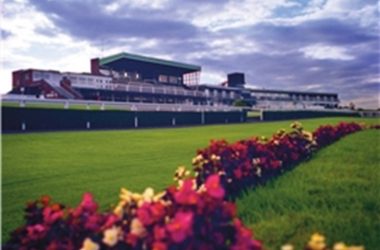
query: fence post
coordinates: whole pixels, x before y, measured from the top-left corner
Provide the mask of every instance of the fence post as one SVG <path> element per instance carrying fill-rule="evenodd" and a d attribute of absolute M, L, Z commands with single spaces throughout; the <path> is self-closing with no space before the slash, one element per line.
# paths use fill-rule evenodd
<path fill-rule="evenodd" d="M 138 126 L 138 119 L 137 115 L 135 115 L 134 122 L 134 127 L 137 128 Z"/>
<path fill-rule="evenodd" d="M 26 130 L 26 123 L 24 122 L 22 122 L 21 126 L 21 130 L 24 131 Z"/>

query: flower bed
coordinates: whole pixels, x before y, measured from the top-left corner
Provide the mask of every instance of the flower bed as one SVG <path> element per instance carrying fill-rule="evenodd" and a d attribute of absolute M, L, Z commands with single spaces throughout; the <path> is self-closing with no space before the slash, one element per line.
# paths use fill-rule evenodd
<path fill-rule="evenodd" d="M 224 191 L 220 184 L 220 177 L 212 174 L 201 187 L 195 186 L 195 179 L 191 178 L 180 179 L 177 186 L 171 186 L 164 192 L 155 195 L 150 187 L 142 194 L 133 193 L 125 189 L 121 189 L 120 202 L 112 212 L 102 213 L 98 212 L 98 206 L 90 194 L 84 194 L 82 201 L 76 208 L 65 208 L 63 204 L 52 203 L 49 197 L 44 196 L 38 201 L 28 204 L 26 210 L 26 224 L 13 232 L 10 240 L 2 249 L 74 249 L 90 250 L 107 249 L 152 249 L 156 250 L 179 249 L 249 249 L 256 250 L 261 249 L 261 243 L 253 239 L 251 231 L 246 228 L 236 216 L 236 209 L 233 203 L 224 201 Z"/>
<path fill-rule="evenodd" d="M 175 173 L 176 184 L 157 194 L 149 187 L 143 194 L 133 193 L 125 189 L 121 190 L 119 203 L 113 211 L 99 212 L 97 204 L 90 193 L 84 194 L 82 201 L 76 208 L 69 208 L 62 204 L 54 203 L 46 195 L 34 202 L 27 204 L 25 216 L 26 223 L 12 233 L 9 241 L 4 245 L 2 249 L 78 249 L 87 250 L 110 249 L 144 249 L 165 250 L 188 249 L 254 249 L 262 249 L 261 242 L 254 239 L 252 234 L 236 216 L 236 205 L 229 201 L 240 194 L 242 190 L 261 184 L 291 168 L 301 161 L 310 158 L 315 151 L 337 140 L 346 135 L 367 128 L 356 123 L 341 123 L 336 126 L 321 126 L 313 133 L 304 131 L 300 123 L 294 123 L 290 132 L 280 131 L 269 139 L 256 137 L 230 144 L 223 140 L 211 142 L 210 146 L 199 151 L 193 161 L 195 177 L 182 166 Z"/>
<path fill-rule="evenodd" d="M 336 126 L 321 126 L 313 133 L 304 130 L 300 123 L 295 122 L 291 126 L 292 130 L 287 133 L 283 130 L 279 131 L 270 138 L 261 138 L 255 137 L 230 144 L 223 140 L 217 141 L 212 141 L 208 147 L 198 151 L 197 155 L 193 160 L 194 172 L 195 172 L 198 185 L 203 184 L 209 175 L 218 174 L 221 176 L 221 182 L 227 194 L 226 197 L 233 200 L 242 190 L 261 184 L 293 167 L 301 161 L 310 158 L 315 151 L 328 145 L 346 135 L 362 130 L 366 126 L 355 123 L 340 123 Z"/>

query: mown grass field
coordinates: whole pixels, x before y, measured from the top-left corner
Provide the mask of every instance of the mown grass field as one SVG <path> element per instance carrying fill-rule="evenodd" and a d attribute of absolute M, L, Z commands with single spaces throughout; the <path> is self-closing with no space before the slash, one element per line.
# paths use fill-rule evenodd
<path fill-rule="evenodd" d="M 364 244 L 367 250 L 379 249 L 380 241 L 380 130 L 372 130 L 358 133 L 344 138 L 338 142 L 320 151 L 308 162 L 301 164 L 295 169 L 275 180 L 246 194 L 238 200 L 238 211 L 241 218 L 256 234 L 256 238 L 265 239 L 266 249 L 280 249 L 281 243 L 298 243 L 296 249 L 301 249 L 312 233 L 317 232 L 325 234 L 330 244 L 342 241 L 354 245 Z"/>
<path fill-rule="evenodd" d="M 289 127 L 290 121 L 265 123 L 211 126 L 171 129 L 127 130 L 79 132 L 64 132 L 17 134 L 7 134 L 2 136 L 2 239 L 6 239 L 9 232 L 22 223 L 23 209 L 26 201 L 35 199 L 44 194 L 49 194 L 57 201 L 73 206 L 77 204 L 84 192 L 91 191 L 104 209 L 117 201 L 120 187 L 126 187 L 132 190 L 141 191 L 148 185 L 160 190 L 171 183 L 173 171 L 180 165 L 190 166 L 191 159 L 195 156 L 196 149 L 207 145 L 210 139 L 219 139 L 223 138 L 233 141 L 255 135 L 270 135 L 279 129 Z M 371 119 L 329 118 L 327 119 L 311 119 L 302 121 L 306 129 L 313 129 L 322 124 L 334 124 L 342 120 L 366 121 L 373 123 L 379 121 Z"/>

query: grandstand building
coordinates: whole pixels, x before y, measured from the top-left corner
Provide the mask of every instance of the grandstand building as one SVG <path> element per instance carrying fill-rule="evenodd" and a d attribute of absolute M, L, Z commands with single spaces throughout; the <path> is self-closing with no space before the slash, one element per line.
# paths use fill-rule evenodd
<path fill-rule="evenodd" d="M 246 87 L 244 73 L 230 73 L 225 83 L 221 85 L 207 84 L 200 84 L 201 66 L 126 53 L 120 53 L 109 57 L 91 59 L 91 73 L 83 73 L 63 72 L 52 70 L 26 69 L 13 72 L 13 87 L 11 94 L 33 95 L 42 98 L 76 99 L 123 102 L 156 103 L 166 103 L 194 105 L 233 106 L 237 100 L 242 100 L 247 104 L 257 108 L 270 109 L 311 108 L 319 107 L 324 108 L 336 108 L 339 103 L 338 95 L 334 93 L 322 93 L 258 89 L 253 89 Z"/>

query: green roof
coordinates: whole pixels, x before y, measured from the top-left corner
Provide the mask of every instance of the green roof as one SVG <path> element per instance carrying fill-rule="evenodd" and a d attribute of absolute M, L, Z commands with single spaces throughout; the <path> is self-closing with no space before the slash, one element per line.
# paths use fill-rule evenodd
<path fill-rule="evenodd" d="M 133 54 L 123 52 L 117 54 L 102 58 L 99 59 L 100 63 L 100 65 L 104 65 L 123 58 L 133 60 L 151 63 L 163 65 L 180 68 L 188 70 L 198 71 L 202 70 L 200 66 L 184 63 L 172 61 L 161 59 Z"/>

